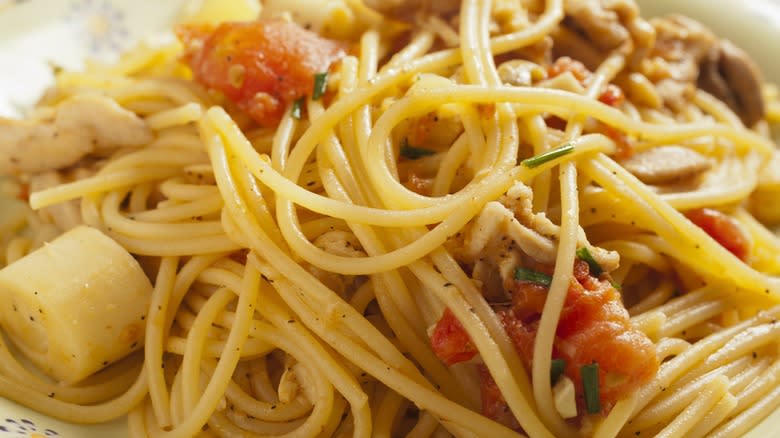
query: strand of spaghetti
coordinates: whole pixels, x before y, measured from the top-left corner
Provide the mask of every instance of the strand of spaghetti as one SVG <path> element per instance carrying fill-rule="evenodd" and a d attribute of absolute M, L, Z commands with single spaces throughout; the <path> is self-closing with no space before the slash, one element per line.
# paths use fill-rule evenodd
<path fill-rule="evenodd" d="M 185 154 L 179 149 L 173 148 L 161 148 L 152 149 L 148 148 L 137 150 L 125 155 L 113 159 L 98 171 L 98 175 L 105 175 L 122 170 L 129 170 L 134 168 L 155 167 L 171 167 L 179 169 L 194 164 L 207 163 L 208 158 L 206 154 L 202 151 Z"/>
<path fill-rule="evenodd" d="M 617 251 L 621 257 L 621 261 L 629 259 L 646 265 L 661 273 L 668 273 L 672 269 L 670 263 L 663 256 L 646 245 L 630 240 L 619 240 L 613 241 L 600 242 L 599 247 L 609 250 Z"/>
<path fill-rule="evenodd" d="M 574 431 L 565 423 L 555 407 L 550 379 L 551 359 L 554 340 L 561 311 L 565 302 L 573 275 L 572 271 L 577 243 L 579 209 L 577 193 L 577 170 L 572 162 L 561 164 L 559 175 L 561 185 L 561 227 L 558 245 L 558 250 L 552 279 L 542 312 L 538 331 L 534 342 L 532 372 L 533 392 L 540 414 L 547 424 L 553 427 L 557 436 L 570 436 Z"/>
<path fill-rule="evenodd" d="M 199 120 L 202 117 L 203 107 L 197 103 L 191 102 L 169 110 L 162 111 L 150 116 L 145 119 L 147 126 L 153 130 L 158 131 L 168 128 L 182 125 Z"/>
<path fill-rule="evenodd" d="M 634 416 L 640 411 L 661 392 L 683 376 L 687 372 L 725 344 L 737 334 L 750 327 L 770 321 L 780 315 L 780 306 L 760 312 L 755 316 L 698 341 L 685 351 L 677 356 L 662 364 L 655 378 L 649 383 L 640 389 L 639 402 L 634 411 Z"/>
<path fill-rule="evenodd" d="M 336 201 L 310 192 L 303 189 L 273 170 L 267 159 L 256 154 L 249 143 L 222 108 L 214 107 L 207 112 L 206 119 L 216 126 L 225 143 L 230 150 L 252 173 L 257 179 L 270 188 L 277 194 L 311 210 L 328 216 L 344 219 L 356 223 L 393 227 L 401 227 L 430 224 L 444 220 L 466 200 L 478 196 L 485 200 L 504 192 L 515 179 L 527 179 L 566 160 L 598 150 L 613 151 L 614 143 L 599 135 L 588 135 L 573 141 L 574 151 L 568 155 L 551 160 L 537 167 L 531 168 L 524 166 L 516 167 L 507 172 L 489 174 L 477 184 L 445 198 L 436 198 L 438 203 L 414 211 L 404 210 L 389 210 L 359 206 Z M 214 138 L 204 138 L 212 142 Z"/>
<path fill-rule="evenodd" d="M 202 388 L 200 377 L 200 363 L 202 355 L 203 343 L 209 334 L 214 323 L 225 307 L 235 299 L 235 295 L 226 286 L 220 288 L 208 298 L 204 306 L 196 311 L 192 326 L 187 328 L 185 353 L 182 359 L 181 371 L 182 379 L 183 423 L 174 425 L 173 432 L 183 425 L 194 420 L 194 411 L 199 399 L 204 399 L 201 394 Z M 204 425 L 207 417 L 202 418 Z"/>
<path fill-rule="evenodd" d="M 631 425 L 638 429 L 651 427 L 667 423 L 691 404 L 709 382 L 719 376 L 724 376 L 731 380 L 741 369 L 750 364 L 752 358 L 744 357 L 729 366 L 721 367 L 701 376 L 687 384 L 676 387 L 671 387 L 667 390 L 671 395 L 656 400 L 632 420 Z"/>
<path fill-rule="evenodd" d="M 242 351 L 242 359 L 250 359 L 268 354 L 273 347 L 250 337 L 244 345 Z M 166 339 L 165 352 L 183 356 L 186 349 L 186 338 L 175 336 L 168 336 Z M 224 348 L 224 341 L 207 340 L 204 349 L 204 357 L 218 358 Z"/>
<path fill-rule="evenodd" d="M 461 134 L 445 154 L 438 169 L 431 188 L 431 196 L 436 197 L 442 197 L 449 193 L 454 179 L 460 167 L 464 165 L 470 153 L 469 148 L 471 142 L 466 134 Z"/>
<path fill-rule="evenodd" d="M 101 211 L 105 226 L 116 232 L 132 238 L 144 240 L 163 240 L 170 239 L 174 240 L 223 235 L 224 231 L 219 221 L 211 221 L 176 223 L 149 223 L 127 218 L 120 212 L 121 204 L 126 195 L 124 191 L 113 191 L 104 196 Z"/>
<path fill-rule="evenodd" d="M 409 268 L 421 282 L 440 300 L 451 310 L 468 334 L 472 342 L 481 354 L 484 361 L 494 379 L 501 389 L 501 393 L 524 431 L 535 437 L 549 437 L 553 436 L 538 416 L 532 402 L 525 397 L 518 384 L 514 382 L 514 378 L 504 357 L 498 349 L 495 341 L 491 338 L 488 330 L 475 314 L 458 289 L 451 284 L 444 281 L 441 274 L 437 273 L 430 264 L 424 261 L 415 261 L 409 265 Z"/>
<path fill-rule="evenodd" d="M 656 335 L 659 337 L 669 337 L 681 334 L 686 330 L 696 325 L 707 321 L 721 314 L 726 310 L 734 306 L 724 300 L 717 300 L 712 302 L 706 302 L 700 305 L 685 310 L 684 314 L 680 314 L 669 317 L 661 329 Z"/>
<path fill-rule="evenodd" d="M 387 386 L 409 399 L 414 400 L 420 409 L 427 410 L 443 420 L 448 420 L 469 430 L 493 437 L 516 437 L 514 432 L 446 398 L 427 385 L 423 385 L 411 377 L 408 371 L 396 367 L 375 356 L 370 352 L 337 330 L 327 326 L 301 297 L 302 290 L 293 285 L 287 278 L 277 271 L 273 278 L 275 287 L 281 296 L 310 328 L 351 362 L 356 364 Z"/>
<path fill-rule="evenodd" d="M 715 429 L 709 436 L 713 438 L 739 437 L 742 436 L 780 406 L 780 387 L 775 387 L 769 394 L 751 406 L 731 420 Z"/>
<path fill-rule="evenodd" d="M 219 197 L 219 190 L 214 185 L 205 185 L 189 183 L 182 177 L 175 177 L 162 182 L 157 188 L 164 197 L 170 201 L 183 202 L 189 202 L 212 197 Z M 157 211 L 155 210 L 148 210 L 151 212 Z M 196 139 L 200 141 L 196 134 Z"/>
<path fill-rule="evenodd" d="M 780 361 L 775 360 L 770 366 L 763 369 L 760 375 L 754 380 L 749 381 L 749 386 L 745 389 L 737 393 L 738 404 L 735 409 L 735 413 L 739 413 L 758 402 L 768 394 L 773 388 L 775 383 L 780 376 Z"/>
<path fill-rule="evenodd" d="M 723 422 L 727 417 L 731 415 L 737 404 L 737 400 L 735 396 L 727 392 L 716 405 L 711 408 L 697 424 L 686 433 L 686 438 L 700 438 L 705 436 L 713 429 Z"/>
<path fill-rule="evenodd" d="M 751 258 L 751 264 L 758 270 L 764 272 L 780 273 L 778 267 L 780 264 L 780 240 L 776 235 L 743 208 L 741 207 L 734 212 L 734 218 L 741 223 L 753 237 L 753 254 Z"/>
<path fill-rule="evenodd" d="M 384 390 L 382 395 L 373 399 L 377 401 L 377 405 L 375 409 L 372 434 L 372 438 L 392 438 L 392 432 L 393 423 L 399 414 L 402 406 L 403 400 L 402 396 L 388 388 L 383 388 Z"/>
<path fill-rule="evenodd" d="M 144 348 L 144 366 L 149 383 L 149 396 L 158 425 L 163 428 L 172 426 L 169 404 L 169 396 L 163 372 L 164 330 L 165 316 L 168 311 L 169 299 L 176 280 L 176 272 L 179 260 L 177 257 L 165 257 L 161 260 L 151 297 L 147 317 Z"/>
<path fill-rule="evenodd" d="M 728 393 L 728 378 L 721 375 L 714 379 L 706 385 L 703 392 L 678 416 L 670 423 L 663 428 L 656 436 L 658 438 L 669 438 L 679 436 L 685 436 L 688 431 L 705 416 L 720 399 Z"/>
<path fill-rule="evenodd" d="M 133 385 L 121 395 L 109 401 L 91 405 L 84 406 L 62 401 L 16 382 L 3 375 L 0 375 L 0 395 L 8 399 L 26 406 L 34 406 L 37 411 L 51 417 L 78 424 L 93 424 L 107 422 L 125 415 L 134 406 L 141 402 L 147 394 L 147 382 L 145 371 L 141 370 Z"/>
<path fill-rule="evenodd" d="M 40 209 L 58 203 L 89 195 L 96 194 L 157 180 L 165 179 L 179 173 L 180 169 L 168 168 L 147 168 L 145 169 L 128 169 L 104 175 L 99 175 L 52 187 L 39 192 L 35 192 L 30 195 L 30 206 L 34 209 Z"/>
<path fill-rule="evenodd" d="M 694 225 L 675 209 L 661 200 L 659 196 L 612 160 L 602 154 L 591 161 L 581 163 L 582 168 L 605 188 L 631 204 L 652 222 L 656 223 L 654 231 L 665 240 L 673 248 L 691 257 L 679 256 L 716 279 L 727 275 L 738 287 L 764 295 L 776 301 L 780 299 L 780 284 L 777 279 L 769 277 L 756 271 L 744 263 L 714 240 L 700 228 Z M 706 258 L 696 254 L 709 254 Z"/>
<path fill-rule="evenodd" d="M 248 336 L 252 321 L 259 291 L 259 274 L 253 267 L 247 266 L 243 276 L 242 289 L 236 305 L 236 317 L 227 339 L 224 350 L 219 360 L 215 371 L 197 403 L 192 407 L 191 403 L 194 399 L 189 395 L 187 385 L 194 381 L 195 386 L 190 389 L 201 388 L 197 374 L 191 381 L 185 373 L 183 377 L 185 414 L 190 413 L 183 423 L 178 425 L 173 431 L 167 432 L 163 436 L 192 436 L 206 423 L 209 414 L 213 412 L 226 388 L 231 375 L 240 357 L 241 347 Z M 202 349 L 202 342 L 198 342 L 193 339 L 193 343 L 188 346 L 188 354 L 191 347 Z M 182 365 L 184 372 L 187 372 L 187 354 L 186 354 Z M 207 311 L 203 319 L 210 319 Z M 230 294 L 230 290 L 225 290 L 225 294 Z M 215 305 L 218 309 L 225 306 Z M 195 357 L 199 358 L 200 354 Z"/>
<path fill-rule="evenodd" d="M 401 369 L 406 369 L 414 376 L 414 369 L 386 338 L 382 335 L 360 315 L 355 314 L 354 309 L 334 298 L 333 293 L 311 277 L 311 275 L 279 249 L 258 224 L 253 217 L 241 214 L 247 210 L 243 196 L 238 192 L 220 139 L 209 124 L 203 122 L 200 127 L 205 132 L 204 137 L 210 139 L 209 149 L 214 165 L 218 186 L 225 196 L 229 195 L 237 203 L 226 206 L 234 216 L 252 244 L 252 247 L 281 268 L 285 276 L 305 281 L 306 289 L 315 302 L 326 302 L 330 299 L 332 310 L 342 314 L 344 322 L 351 326 L 354 333 L 358 334 L 367 345 L 379 352 L 395 366 Z M 352 408 L 356 430 L 370 430 L 370 412 L 367 408 L 367 400 L 363 399 L 361 403 L 353 403 Z M 266 253 L 271 252 L 270 256 Z"/>
<path fill-rule="evenodd" d="M 119 88 L 114 88 L 106 90 L 106 94 L 121 105 L 126 103 L 145 98 L 158 99 L 169 99 L 175 105 L 183 105 L 194 102 L 201 104 L 206 104 L 197 92 L 193 82 L 191 81 L 168 79 L 142 79 L 125 87 Z"/>
<path fill-rule="evenodd" d="M 280 422 L 290 421 L 303 416 L 311 409 L 311 404 L 305 402 L 301 397 L 297 397 L 291 401 L 287 402 L 267 402 L 259 400 L 245 392 L 235 381 L 231 380 L 225 393 L 226 399 L 237 408 L 251 416 L 265 421 Z M 280 337 L 290 336 L 275 327 L 271 327 L 264 325 L 257 320 L 250 336 L 260 335 L 267 336 L 270 334 L 275 334 Z M 328 376 L 324 374 L 323 378 L 330 382 Z"/>
<path fill-rule="evenodd" d="M 132 208 L 128 209 L 133 213 L 131 217 L 136 221 L 150 223 L 169 223 L 196 218 L 201 218 L 218 214 L 223 206 L 224 202 L 219 193 L 208 193 L 212 190 L 204 191 L 196 194 L 198 195 L 184 202 L 172 204 L 164 206 L 158 206 L 154 209 L 133 212 Z M 177 201 L 181 201 L 180 197 Z"/>
<path fill-rule="evenodd" d="M 374 293 L 383 315 L 396 335 L 402 347 L 412 355 L 426 373 L 441 389 L 449 398 L 459 401 L 466 399 L 463 392 L 453 381 L 452 376 L 431 350 L 427 341 L 426 329 L 429 325 L 423 318 L 419 309 L 399 273 L 395 271 L 388 271 L 372 278 L 374 285 Z M 369 255 L 386 252 L 386 247 L 376 232 L 369 227 L 355 224 L 350 227 L 361 243 L 364 249 Z M 350 201 L 349 196 L 335 179 L 325 184 L 332 197 L 346 202 Z"/>
<path fill-rule="evenodd" d="M 525 135 L 521 129 L 520 135 L 533 145 L 533 151 L 534 155 L 539 155 L 548 151 L 551 147 L 548 137 L 547 127 L 542 116 L 538 115 L 534 116 L 521 118 L 520 126 L 528 133 Z M 546 170 L 532 179 L 532 186 L 534 195 L 533 200 L 533 205 L 534 211 L 547 211 L 548 206 L 551 193 L 552 172 Z"/>
<path fill-rule="evenodd" d="M 749 152 L 743 160 L 731 159 L 725 159 L 721 166 L 725 171 L 723 176 L 710 173 L 706 176 L 708 180 L 715 180 L 713 184 L 705 183 L 695 191 L 662 194 L 660 198 L 678 210 L 688 210 L 694 208 L 724 206 L 735 203 L 748 198 L 758 185 L 758 178 L 761 166 L 761 158 L 757 153 Z"/>
<path fill-rule="evenodd" d="M 314 328 L 316 333 L 354 363 L 359 363 L 372 374 L 397 391 L 410 398 L 409 391 L 421 392 L 422 398 L 418 396 L 413 397 L 422 408 L 450 417 L 454 416 L 468 423 L 478 424 L 484 422 L 484 418 L 440 396 L 429 389 L 429 384 L 422 386 L 418 371 L 392 347 L 384 348 L 388 340 L 383 336 L 374 336 L 375 330 L 372 325 L 364 326 L 365 320 L 360 316 L 353 316 L 355 310 L 336 298 L 331 303 L 335 310 L 342 314 L 341 323 L 345 324 L 366 341 L 366 345 L 383 355 L 384 359 L 377 358 L 347 337 L 326 327 L 321 319 L 308 313 L 307 306 L 315 304 L 322 299 L 298 301 L 302 292 L 321 294 L 332 297 L 332 293 L 316 282 L 311 282 L 309 274 L 282 254 L 276 254 L 273 246 L 263 231 L 255 226 L 249 236 L 255 241 L 252 246 L 255 250 L 259 250 L 266 260 L 282 269 L 274 276 L 274 287 L 279 288 L 288 284 L 287 278 L 295 278 L 301 287 L 288 290 L 280 294 L 290 305 L 295 304 L 294 309 L 308 326 Z M 210 145 L 210 152 L 214 160 L 220 188 L 225 189 L 231 185 L 231 180 L 218 170 L 224 168 L 225 153 L 220 150 L 218 137 L 207 136 L 214 140 Z M 508 430 L 489 421 L 482 429 L 497 432 L 492 436 L 503 436 Z M 241 202 L 241 196 L 232 196 L 240 202 L 231 208 L 239 209 Z M 251 218 L 245 218 L 242 222 L 251 227 Z M 387 361 L 387 353 L 392 353 L 393 361 Z"/>
<path fill-rule="evenodd" d="M 294 207 L 289 203 L 278 202 L 277 209 L 280 229 L 286 241 L 297 255 L 313 265 L 328 271 L 344 274 L 355 275 L 384 272 L 403 266 L 411 260 L 417 260 L 445 243 L 448 238 L 457 232 L 482 209 L 485 199 L 493 199 L 506 189 L 499 187 L 483 197 L 467 199 L 459 205 L 458 213 L 449 216 L 431 230 L 419 236 L 406 245 L 383 254 L 359 258 L 334 255 L 318 248 L 309 242 L 296 220 Z M 520 167 L 513 181 L 527 182 L 533 174 L 538 174 L 541 168 L 531 169 Z M 597 147 L 597 137 L 581 137 L 577 149 L 583 148 L 583 154 L 589 146 Z M 346 205 L 354 205 L 345 201 L 336 199 Z M 328 178 L 326 173 L 323 177 Z"/>
<path fill-rule="evenodd" d="M 392 68 L 398 68 L 403 66 L 420 58 L 431 49 L 435 41 L 435 37 L 433 33 L 427 30 L 420 30 L 405 47 L 397 52 L 380 68 L 379 73 L 381 74 Z"/>
<path fill-rule="evenodd" d="M 128 423 L 128 433 L 131 438 L 148 438 L 144 422 L 144 416 L 143 412 L 144 408 L 144 403 L 139 403 L 129 411 L 127 415 Z"/>
<path fill-rule="evenodd" d="M 154 256 L 180 256 L 203 255 L 226 252 L 233 252 L 243 248 L 231 240 L 225 235 L 213 235 L 209 236 L 185 238 L 180 240 L 158 241 L 153 241 L 131 237 L 108 230 L 103 231 L 130 252 L 137 255 Z"/>
<path fill-rule="evenodd" d="M 548 108 L 557 115 L 566 117 L 570 111 L 588 115 L 606 123 L 623 127 L 630 132 L 639 132 L 643 137 L 664 139 L 671 141 L 705 135 L 721 135 L 732 139 L 744 148 L 748 147 L 758 149 L 765 157 L 773 147 L 767 139 L 748 131 L 734 129 L 726 126 L 698 124 L 667 126 L 662 127 L 632 120 L 616 109 L 589 98 L 563 91 L 522 87 L 484 87 L 469 85 L 455 85 L 433 88 L 419 83 L 406 96 L 393 104 L 379 117 L 369 139 L 366 162 L 373 164 L 367 169 L 374 185 L 390 190 L 403 200 L 402 205 L 407 208 L 420 208 L 449 199 L 425 197 L 408 190 L 397 181 L 384 157 L 387 139 L 391 137 L 392 129 L 406 119 L 427 112 L 454 99 L 470 103 L 518 101 L 540 107 L 539 113 Z"/>
<path fill-rule="evenodd" d="M 52 383 L 36 375 L 19 363 L 8 348 L 4 341 L 0 338 L 0 369 L 3 375 L 20 386 L 24 386 L 43 394 L 49 394 L 64 402 L 82 405 L 95 404 L 118 396 L 127 390 L 135 381 L 141 368 L 141 364 L 129 363 L 127 360 L 102 372 L 102 376 L 108 377 L 96 382 L 92 379 L 82 382 L 77 386 L 71 386 Z"/>
<path fill-rule="evenodd" d="M 533 396 L 530 382 L 524 366 L 514 345 L 503 326 L 498 316 L 485 299 L 480 288 L 476 286 L 472 279 L 466 274 L 456 260 L 446 251 L 440 248 L 434 251 L 431 255 L 432 260 L 446 280 L 454 285 L 461 293 L 468 306 L 485 326 L 491 339 L 497 346 L 500 358 L 505 361 L 507 365 L 506 369 L 511 375 L 524 399 L 528 401 L 534 413 L 537 409 Z M 487 350 L 483 351 L 482 355 L 488 354 Z"/>
<path fill-rule="evenodd" d="M 284 331 L 303 349 L 307 351 L 310 356 L 316 358 L 318 364 L 322 364 L 323 372 L 336 388 L 348 400 L 354 418 L 355 430 L 366 431 L 371 429 L 370 408 L 367 396 L 352 374 L 347 371 L 342 363 L 321 345 L 321 342 L 301 325 L 289 322 L 295 320 L 293 316 L 284 306 L 281 301 L 274 293 L 267 283 L 261 283 L 261 291 L 264 305 L 260 311 L 274 326 Z M 256 265 L 260 265 L 255 256 L 251 256 L 249 261 Z M 258 331 L 253 329 L 253 336 Z"/>
<path fill-rule="evenodd" d="M 301 137 L 296 144 L 291 155 L 291 162 L 302 166 L 321 138 L 360 106 L 366 104 L 381 92 L 406 80 L 418 72 L 439 70 L 456 64 L 461 61 L 459 49 L 449 49 L 424 56 L 404 65 L 393 68 L 389 68 L 375 78 L 370 86 L 358 88 L 349 99 L 341 99 L 334 103 Z M 540 40 L 552 30 L 563 17 L 563 0 L 546 0 L 544 12 L 535 23 L 526 28 L 511 34 L 499 36 L 491 40 L 491 52 L 496 55 L 520 48 Z M 300 169 L 290 168 L 292 174 L 300 173 Z M 292 157 L 301 154 L 303 158 Z"/>
<path fill-rule="evenodd" d="M 596 428 L 593 434 L 593 438 L 616 438 L 629 418 L 638 400 L 638 392 L 635 391 L 626 397 L 618 401 L 607 416 Z"/>
<path fill-rule="evenodd" d="M 306 394 L 312 394 L 317 398 L 311 401 L 314 407 L 308 414 L 307 418 L 300 424 L 292 424 L 295 428 L 286 433 L 278 434 L 284 437 L 315 436 L 324 426 L 334 407 L 334 393 L 332 384 L 320 371 L 321 364 L 315 361 L 314 357 L 309 356 L 307 351 L 288 337 L 288 334 L 281 330 L 266 326 L 264 330 L 255 332 L 254 336 L 263 341 L 273 345 L 294 358 L 300 366 L 307 368 L 309 373 L 311 373 L 310 377 L 302 382 L 314 386 L 313 390 L 307 390 Z M 216 365 L 213 360 L 205 362 L 202 366 L 208 377 L 212 377 L 216 370 Z M 279 420 L 252 416 L 269 424 L 279 423 Z M 268 435 L 279 433 L 271 431 L 260 432 Z M 235 385 L 231 379 L 227 386 Z"/>
<path fill-rule="evenodd" d="M 744 128 L 744 125 L 739 118 L 723 101 L 719 100 L 710 94 L 700 89 L 697 89 L 693 97 L 693 104 L 697 106 L 714 117 L 718 121 L 739 128 Z"/>

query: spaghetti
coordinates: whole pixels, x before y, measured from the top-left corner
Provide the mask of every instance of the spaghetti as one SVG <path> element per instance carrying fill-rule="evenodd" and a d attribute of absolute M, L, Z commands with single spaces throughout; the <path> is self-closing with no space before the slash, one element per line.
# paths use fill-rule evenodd
<path fill-rule="evenodd" d="M 28 122 L 5 122 L 0 128 L 55 133 L 35 153 L 87 143 L 80 155 L 39 170 L 35 157 L 15 160 L 36 137 L 30 133 L 9 155 L 8 181 L 0 234 L 4 271 L 50 241 L 83 225 L 98 230 L 133 256 L 151 282 L 141 341 L 127 348 L 127 356 L 83 380 L 64 384 L 38 375 L 20 359 L 32 346 L 8 315 L 0 317 L 6 337 L 0 345 L 0 395 L 66 421 L 94 424 L 127 415 L 130 434 L 139 437 L 242 436 L 595 436 L 740 436 L 780 406 L 778 339 L 780 243 L 768 227 L 779 218 L 758 201 L 776 194 L 776 148 L 768 134 L 778 106 L 771 88 L 728 72 L 754 70 L 748 56 L 686 17 L 643 20 L 632 2 L 464 0 L 460 7 L 450 2 L 365 2 L 334 2 L 320 14 L 296 9 L 306 2 L 292 2 L 281 16 L 272 1 L 259 21 L 178 28 L 183 44 L 135 49 L 114 65 L 91 65 L 83 72 L 63 72 Z M 137 130 L 137 145 L 112 141 L 106 128 Z M 719 89 L 711 87 L 712 64 L 722 63 Z M 78 98 L 99 109 L 85 122 Z M 68 104 L 69 119 L 57 112 Z"/>

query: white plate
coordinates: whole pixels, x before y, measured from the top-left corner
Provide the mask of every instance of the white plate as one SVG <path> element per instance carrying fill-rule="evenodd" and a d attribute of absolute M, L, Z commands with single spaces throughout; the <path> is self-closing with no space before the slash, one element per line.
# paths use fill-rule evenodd
<path fill-rule="evenodd" d="M 142 38 L 168 29 L 187 0 L 0 0 L 0 116 L 18 116 L 35 102 L 52 78 L 51 65 L 68 68 L 78 68 L 86 57 L 110 59 Z M 639 0 L 644 15 L 655 15 L 672 12 L 682 13 L 698 19 L 749 52 L 764 71 L 766 81 L 780 83 L 780 19 L 780 0 L 685 0 Z M 64 423 L 0 398 L 0 438 L 13 437 L 37 438 L 54 436 L 87 438 L 110 437 L 122 438 L 128 436 L 124 418 L 108 424 L 87 426 Z M 780 410 L 767 419 L 748 436 L 755 438 L 776 436 L 780 427 Z"/>

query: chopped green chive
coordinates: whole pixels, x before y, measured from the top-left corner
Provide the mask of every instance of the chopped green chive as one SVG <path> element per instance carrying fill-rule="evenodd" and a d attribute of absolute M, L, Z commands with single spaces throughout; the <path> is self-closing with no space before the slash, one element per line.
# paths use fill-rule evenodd
<path fill-rule="evenodd" d="M 552 281 L 552 277 L 549 275 L 544 273 L 521 267 L 516 267 L 514 277 L 517 280 L 527 281 L 549 287 Z"/>
<path fill-rule="evenodd" d="M 557 158 L 570 153 L 574 151 L 574 145 L 570 143 L 567 143 L 559 147 L 548 151 L 536 156 L 523 160 L 521 164 L 529 168 L 535 168 Z"/>
<path fill-rule="evenodd" d="M 296 119 L 300 120 L 301 119 L 302 109 L 304 102 L 305 97 L 301 97 L 301 98 L 295 100 L 293 103 L 291 111 L 291 116 Z"/>
<path fill-rule="evenodd" d="M 588 264 L 590 272 L 594 277 L 599 277 L 603 271 L 599 264 L 595 260 L 587 248 L 588 247 L 582 247 L 576 250 L 576 254 L 578 258 L 584 261 Z"/>
<path fill-rule="evenodd" d="M 599 371 L 599 367 L 598 363 L 593 363 L 588 365 L 583 365 L 580 369 L 585 399 L 585 403 L 588 413 L 593 414 L 600 412 L 601 409 L 600 404 Z"/>
<path fill-rule="evenodd" d="M 415 160 L 423 157 L 428 156 L 435 154 L 435 151 L 428 149 L 416 147 L 412 146 L 408 144 L 408 140 L 404 138 L 401 143 L 400 148 L 400 155 L 405 158 Z"/>
<path fill-rule="evenodd" d="M 622 292 L 622 286 L 614 280 L 613 279 L 609 279 L 610 284 L 619 292 Z"/>
<path fill-rule="evenodd" d="M 564 359 L 553 359 L 551 363 L 551 384 L 555 384 L 560 377 L 563 373 L 566 367 L 566 363 Z"/>
<path fill-rule="evenodd" d="M 322 72 L 314 75 L 314 84 L 312 96 L 312 100 L 317 100 L 323 96 L 327 89 L 328 72 Z"/>

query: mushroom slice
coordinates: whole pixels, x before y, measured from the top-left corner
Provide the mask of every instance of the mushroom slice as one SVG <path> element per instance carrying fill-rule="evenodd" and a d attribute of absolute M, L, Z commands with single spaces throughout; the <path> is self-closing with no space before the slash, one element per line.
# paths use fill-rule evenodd
<path fill-rule="evenodd" d="M 115 101 L 103 96 L 95 95 L 78 95 L 68 99 L 55 108 L 51 117 L 46 119 L 22 120 L 0 118 L 0 174 L 36 173 L 66 167 L 74 164 L 90 153 L 125 146 L 137 146 L 150 142 L 153 137 L 151 131 L 144 121 L 135 114 L 119 106 Z"/>
<path fill-rule="evenodd" d="M 683 181 L 698 176 L 712 167 L 711 161 L 701 154 L 690 149 L 678 146 L 662 146 L 640 152 L 621 162 L 624 168 L 630 172 L 643 182 L 647 184 L 659 185 Z"/>
<path fill-rule="evenodd" d="M 726 40 L 721 40 L 718 45 L 710 54 L 701 66 L 701 72 L 698 79 L 699 86 L 727 104 L 741 119 L 746 126 L 751 127 L 765 116 L 765 107 L 761 89 L 763 81 L 760 70 L 755 63 L 743 50 Z"/>

